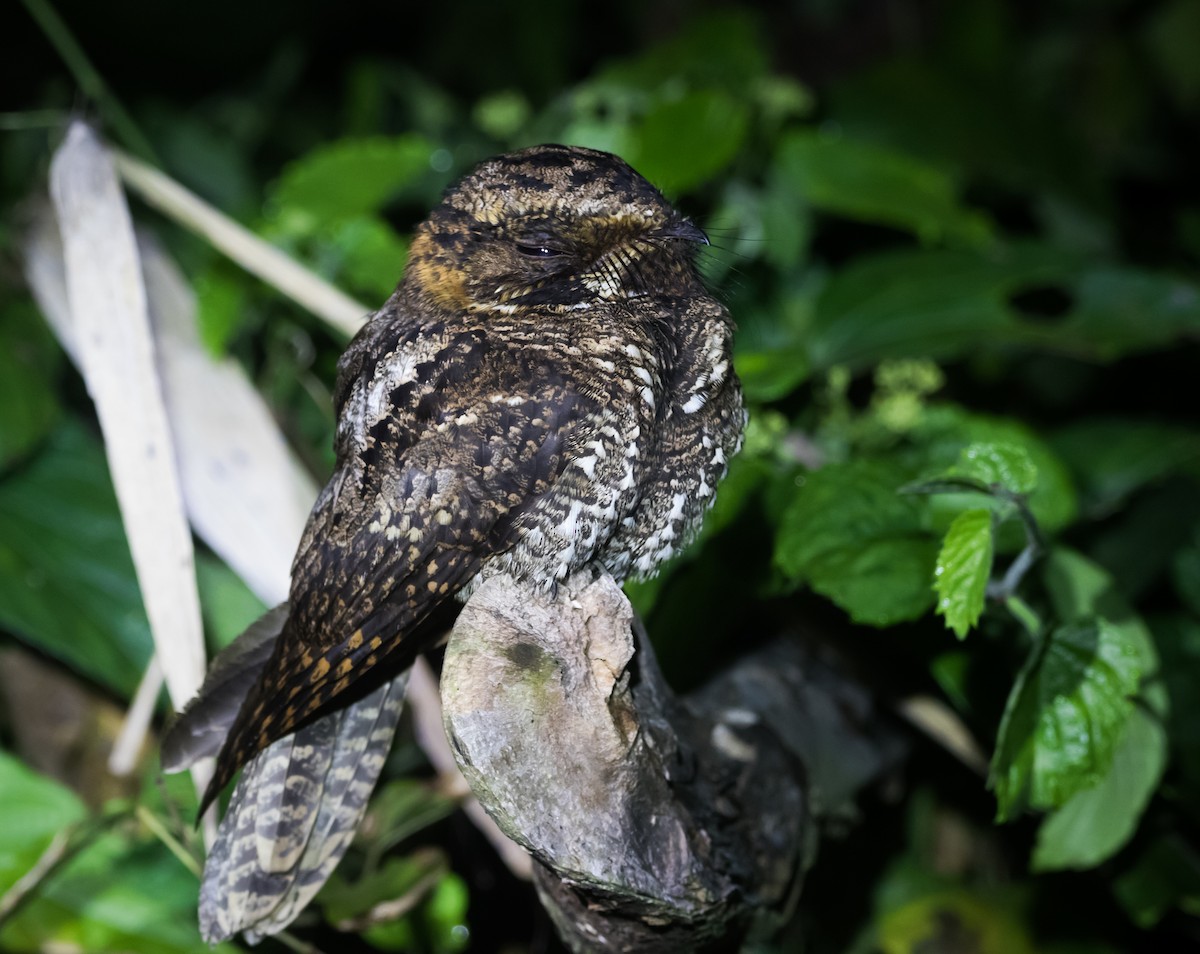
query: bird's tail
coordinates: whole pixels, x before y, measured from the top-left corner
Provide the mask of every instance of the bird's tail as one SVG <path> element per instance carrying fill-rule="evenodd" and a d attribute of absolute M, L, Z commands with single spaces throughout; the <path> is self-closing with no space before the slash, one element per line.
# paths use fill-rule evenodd
<path fill-rule="evenodd" d="M 404 673 L 349 706 L 322 717 L 272 744 L 247 764 L 231 798 L 205 865 L 200 894 L 200 924 L 203 937 L 212 944 L 242 931 L 251 944 L 288 926 L 324 884 L 351 842 L 387 756 L 401 714 L 407 677 Z M 163 769 L 176 772 L 219 750 L 244 698 L 269 657 L 287 616 L 287 605 L 272 610 L 215 659 L 202 689 L 163 739 Z"/>

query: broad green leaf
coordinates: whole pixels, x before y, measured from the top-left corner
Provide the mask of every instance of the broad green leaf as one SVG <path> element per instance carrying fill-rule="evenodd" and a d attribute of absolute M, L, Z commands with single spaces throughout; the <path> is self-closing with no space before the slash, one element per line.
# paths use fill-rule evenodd
<path fill-rule="evenodd" d="M 388 297 L 395 288 L 404 269 L 408 251 L 408 243 L 380 218 L 373 216 L 360 216 L 340 222 L 329 231 L 329 242 L 341 258 L 340 266 L 335 271 L 349 286 L 380 302 Z"/>
<path fill-rule="evenodd" d="M 196 554 L 195 566 L 202 613 L 206 629 L 218 649 L 226 647 L 251 624 L 265 613 L 268 608 L 227 565 L 209 554 L 201 552 Z"/>
<path fill-rule="evenodd" d="M 1078 792 L 1045 819 L 1040 825 L 1031 865 L 1037 871 L 1094 867 L 1123 847 L 1132 836 L 1150 799 L 1160 782 L 1167 760 L 1167 735 L 1159 714 L 1135 708 L 1114 753 L 1110 769 L 1096 786 Z M 1166 698 L 1159 688 L 1158 695 Z"/>
<path fill-rule="evenodd" d="M 956 184 L 945 173 L 905 153 L 863 141 L 825 135 L 817 131 L 804 130 L 791 133 L 782 140 L 775 159 L 781 176 L 813 206 L 851 218 L 905 229 L 928 241 L 950 239 L 979 245 L 989 239 L 992 230 L 984 215 L 966 208 L 958 201 Z"/>
<path fill-rule="evenodd" d="M 894 251 L 859 258 L 833 275 L 818 300 L 810 339 L 812 364 L 822 369 L 843 363 L 857 370 L 888 358 L 911 357 L 949 359 L 996 344 L 1030 339 L 1008 300 L 1023 289 L 1070 280 L 1079 270 L 1075 258 L 1049 246 L 1022 244 L 980 252 L 961 250 Z"/>
<path fill-rule="evenodd" d="M 989 781 L 997 796 L 999 820 L 1009 820 L 1026 807 L 1043 810 L 1060 807 L 1077 793 L 1096 785 L 1110 769 L 1117 744 L 1133 711 L 1132 697 L 1144 672 L 1136 649 L 1122 630 L 1101 617 L 1068 622 L 1047 633 L 1014 684 L 1002 721 Z"/>
<path fill-rule="evenodd" d="M 31 450 L 46 434 L 58 416 L 59 406 L 54 387 L 61 362 L 61 353 L 45 323 L 30 302 L 4 300 L 1 304 L 0 333 L 0 472 Z"/>
<path fill-rule="evenodd" d="M 1195 284 L 1173 276 L 1141 269 L 1104 267 L 1087 270 L 1068 289 L 1074 300 L 1072 308 L 1062 321 L 1048 328 L 1049 336 L 1065 351 L 1081 352 L 1097 360 L 1110 361 L 1127 354 L 1165 346 L 1184 337 L 1193 337 L 1200 332 L 1200 289 Z"/>
<path fill-rule="evenodd" d="M 80 800 L 69 790 L 32 771 L 11 755 L 0 751 L 0 815 L 5 821 L 0 827 L 0 897 L 28 872 L 59 832 L 86 817 L 86 809 Z"/>
<path fill-rule="evenodd" d="M 922 477 L 942 473 L 959 464 L 962 453 L 973 445 L 1004 445 L 1020 449 L 1013 452 L 1018 455 L 1023 451 L 1037 477 L 1037 484 L 1026 501 L 1042 530 L 1051 533 L 1069 525 L 1075 518 L 1077 507 L 1075 491 L 1068 470 L 1047 444 L 1025 425 L 1015 420 L 973 413 L 951 404 L 935 404 L 927 408 L 909 435 L 913 448 L 911 455 L 913 466 L 920 470 Z M 963 508 L 957 495 L 939 495 L 930 501 L 935 513 L 945 507 L 955 514 Z M 1017 464 L 1015 457 L 1012 463 L 1016 468 L 1008 479 L 1026 480 L 1030 471 L 1026 464 Z M 975 495 L 967 506 L 978 507 L 980 498 Z M 1003 549 L 1006 541 L 1002 532 L 998 540 L 998 548 Z"/>
<path fill-rule="evenodd" d="M 1109 418 L 1088 421 L 1061 430 L 1050 439 L 1053 447 L 1075 474 L 1089 510 L 1098 514 L 1104 514 L 1118 507 L 1130 495 L 1148 484 L 1176 473 L 1200 474 L 1200 430 L 1138 418 Z"/>
<path fill-rule="evenodd" d="M 1038 480 L 1037 468 L 1026 448 L 1022 445 L 1002 442 L 973 442 L 961 451 L 957 463 L 948 471 L 951 475 L 967 477 L 989 486 L 997 485 L 1015 494 L 1029 494 L 1036 488 Z"/>
<path fill-rule="evenodd" d="M 197 305 L 197 324 L 201 340 L 213 355 L 224 355 L 239 327 L 246 323 L 250 299 L 247 285 L 240 275 L 234 275 L 225 264 L 221 263 L 196 279 L 194 286 Z"/>
<path fill-rule="evenodd" d="M 342 139 L 316 149 L 288 166 L 271 192 L 270 205 L 275 215 L 307 215 L 320 222 L 330 222 L 375 212 L 402 188 L 414 182 L 429 171 L 433 147 L 423 136 L 412 134 L 403 136 Z"/>
<path fill-rule="evenodd" d="M 880 626 L 918 618 L 933 605 L 933 594 L 929 585 L 939 544 L 922 530 L 920 503 L 897 492 L 912 474 L 893 464 L 861 459 L 842 464 L 832 464 L 809 474 L 784 513 L 778 532 L 775 562 L 794 583 L 805 583 L 843 608 L 855 621 Z"/>
<path fill-rule="evenodd" d="M 993 558 L 993 517 L 988 509 L 963 511 L 950 526 L 937 557 L 933 585 L 937 598 L 936 611 L 961 640 L 977 622 L 984 608 L 984 601 Z"/>
<path fill-rule="evenodd" d="M 693 190 L 713 178 L 729 164 L 740 149 L 749 128 L 749 110 L 744 103 L 726 92 L 713 89 L 690 92 L 677 99 L 660 102 L 648 111 L 633 134 L 631 163 L 645 177 L 666 193 L 675 195 Z"/>
<path fill-rule="evenodd" d="M 68 423 L 58 429 L 35 460 L 0 482 L 0 624 L 34 647 L 58 658 L 123 697 L 131 696 L 152 653 L 152 642 L 117 504 L 100 444 L 77 424 Z"/>
<path fill-rule="evenodd" d="M 197 881 L 163 845 L 124 826 L 100 834 L 68 854 L 63 864 L 50 872 L 0 930 L 0 948 L 12 952 L 71 950 L 102 954 L 131 951 L 148 954 L 200 954 L 211 949 L 200 940 L 196 920 Z M 41 855 L 55 835 L 85 821 L 87 812 L 77 797 L 60 784 L 30 771 L 10 756 L 0 752 L 0 816 L 6 821 L 0 828 L 0 891 L 7 890 Z M 223 944 L 215 950 L 229 954 L 237 949 Z"/>

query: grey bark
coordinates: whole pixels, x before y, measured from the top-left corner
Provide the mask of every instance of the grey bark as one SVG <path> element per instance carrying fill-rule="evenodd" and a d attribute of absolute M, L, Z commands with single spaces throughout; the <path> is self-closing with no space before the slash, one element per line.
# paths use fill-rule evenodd
<path fill-rule="evenodd" d="M 466 605 L 449 639 L 442 675 L 444 722 L 463 774 L 503 831 L 533 854 L 538 893 L 567 945 L 574 951 L 735 951 L 750 939 L 767 935 L 790 915 L 814 851 L 819 818 L 845 810 L 855 791 L 897 759 L 898 737 L 875 725 L 865 693 L 796 641 L 782 640 L 747 658 L 703 690 L 682 699 L 672 694 L 658 670 L 653 651 L 627 600 L 611 577 L 566 582 L 554 598 L 502 577 L 485 583 Z"/>

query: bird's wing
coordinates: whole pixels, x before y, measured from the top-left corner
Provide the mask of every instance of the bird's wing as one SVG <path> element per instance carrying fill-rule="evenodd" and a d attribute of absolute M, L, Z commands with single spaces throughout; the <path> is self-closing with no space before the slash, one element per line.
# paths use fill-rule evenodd
<path fill-rule="evenodd" d="M 222 749 L 204 804 L 210 802 L 241 765 L 275 741 L 410 664 L 424 646 L 410 636 L 416 626 L 476 575 L 486 559 L 510 545 L 514 516 L 530 508 L 560 475 L 573 442 L 572 433 L 588 401 L 572 384 L 547 374 L 543 368 L 521 368 L 522 356 L 508 352 L 498 359 L 481 336 L 439 338 L 443 345 L 431 351 L 428 334 L 399 348 L 389 359 L 349 364 L 358 376 L 354 385 L 339 388 L 343 402 L 339 468 L 317 501 L 294 565 L 291 612 L 272 655 L 245 701 Z M 395 369 L 425 364 L 411 380 L 399 380 Z M 419 363 L 410 352 L 423 347 Z"/>

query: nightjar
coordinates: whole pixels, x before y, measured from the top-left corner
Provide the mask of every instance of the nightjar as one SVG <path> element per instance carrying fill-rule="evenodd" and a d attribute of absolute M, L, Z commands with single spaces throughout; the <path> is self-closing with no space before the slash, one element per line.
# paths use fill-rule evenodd
<path fill-rule="evenodd" d="M 320 886 L 344 851 L 380 770 L 401 708 L 404 671 L 440 630 L 439 616 L 489 576 L 504 573 L 549 591 L 573 573 L 606 571 L 618 580 L 651 574 L 694 534 L 740 441 L 745 415 L 731 360 L 732 320 L 701 283 L 694 258 L 707 237 L 625 162 L 604 152 L 547 144 L 485 161 L 452 188 L 415 233 L 405 274 L 396 291 L 355 338 L 338 364 L 336 470 L 314 506 L 294 563 L 290 598 L 215 662 L 204 688 L 164 741 L 164 765 L 175 770 L 219 749 L 216 773 L 203 801 L 207 806 L 241 766 L 246 766 L 205 871 L 200 918 L 210 941 L 244 929 L 251 939 L 284 927 Z"/>

